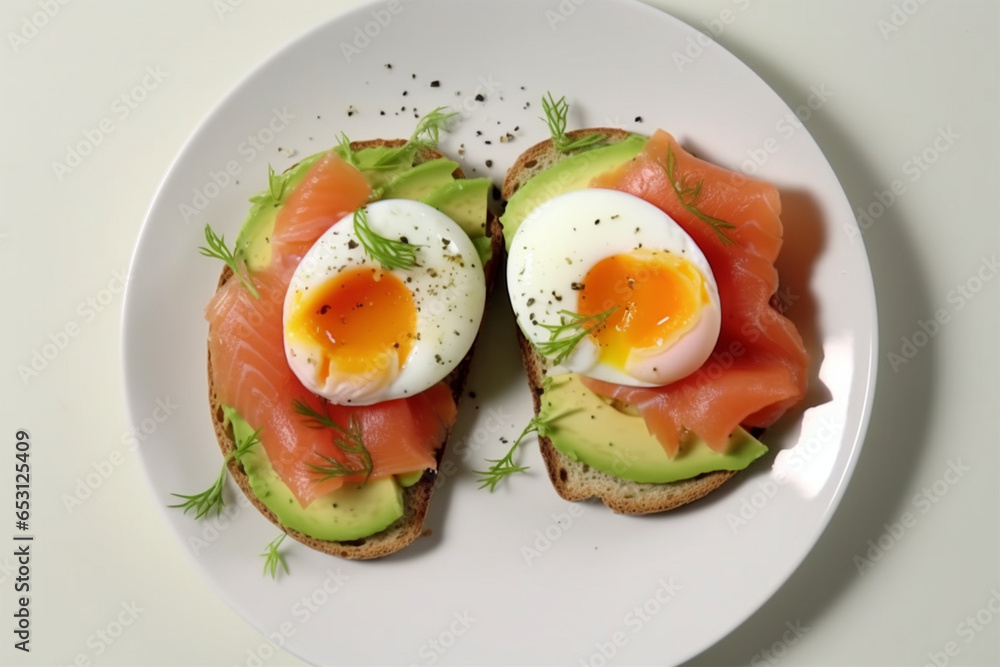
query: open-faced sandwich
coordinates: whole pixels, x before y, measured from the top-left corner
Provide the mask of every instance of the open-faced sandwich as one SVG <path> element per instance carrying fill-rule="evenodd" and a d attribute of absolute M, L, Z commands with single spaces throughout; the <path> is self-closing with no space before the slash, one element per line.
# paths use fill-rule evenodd
<path fill-rule="evenodd" d="M 661 130 L 648 137 L 609 127 L 565 132 L 567 103 L 549 96 L 543 103 L 553 137 L 525 151 L 507 173 L 502 193 L 507 205 L 501 219 L 508 252 L 507 280 L 536 415 L 530 428 L 537 431 L 549 477 L 559 494 L 570 501 L 597 496 L 616 512 L 639 514 L 672 509 L 707 495 L 767 451 L 756 436 L 805 395 L 808 357 L 795 326 L 769 303 L 779 284 L 774 264 L 783 240 L 777 188 L 699 160 L 683 149 L 671 135 Z M 504 474 L 518 470 L 512 450 L 484 473 L 484 484 L 493 487 Z"/>
<path fill-rule="evenodd" d="M 422 119 L 410 140 L 341 141 L 337 147 L 306 158 L 282 174 L 271 173 L 268 189 L 257 196 L 232 249 L 208 227 L 203 253 L 226 261 L 216 291 L 207 307 L 209 401 L 216 432 L 229 472 L 251 502 L 285 533 L 315 549 L 346 558 L 376 558 L 399 550 L 421 535 L 438 465 L 453 424 L 488 292 L 504 250 L 499 225 L 486 208 L 492 183 L 486 179 L 465 179 L 458 165 L 435 150 L 440 130 L 452 115 L 437 109 Z M 226 465 L 214 486 L 203 494 L 185 495 L 177 506 L 201 516 L 220 506 Z"/>

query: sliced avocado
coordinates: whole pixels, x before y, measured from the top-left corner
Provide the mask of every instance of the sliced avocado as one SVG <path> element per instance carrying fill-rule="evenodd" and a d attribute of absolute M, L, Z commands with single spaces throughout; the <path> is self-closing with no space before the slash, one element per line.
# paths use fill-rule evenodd
<path fill-rule="evenodd" d="M 370 481 L 362 485 L 352 484 L 318 497 L 304 508 L 274 470 L 262 446 L 256 445 L 240 458 L 254 493 L 277 517 L 283 525 L 319 539 L 339 541 L 351 540 L 369 536 L 382 531 L 404 514 L 403 488 L 419 481 L 422 470 L 399 477 L 388 477 Z M 224 406 L 224 412 L 232 425 L 235 438 L 242 441 L 251 436 L 255 430 L 234 410 Z"/>
<path fill-rule="evenodd" d="M 271 250 L 269 241 L 280 206 L 271 200 L 254 203 L 242 225 L 236 239 L 235 248 L 243 253 L 247 267 L 251 272 L 266 268 L 270 262 Z M 286 196 L 302 181 L 313 165 L 324 153 L 322 152 L 305 158 L 295 165 L 284 175 L 285 181 L 284 192 Z M 267 190 L 254 197 L 266 199 Z"/>
<path fill-rule="evenodd" d="M 373 190 L 387 183 L 402 173 L 409 171 L 412 167 L 412 162 L 403 161 L 399 166 L 388 168 L 377 166 L 378 161 L 398 149 L 384 146 L 377 146 L 359 150 L 354 153 L 354 159 L 358 168 L 362 173 Z M 338 149 L 337 152 L 343 157 L 343 151 Z"/>
<path fill-rule="evenodd" d="M 621 478 L 638 482 L 665 483 L 688 479 L 703 473 L 721 470 L 741 470 L 766 452 L 768 448 L 740 427 L 731 436 L 727 453 L 719 454 L 698 438 L 690 437 L 673 459 L 669 458 L 656 438 L 649 433 L 642 417 L 624 414 L 584 386 L 577 374 L 570 373 L 553 377 L 551 384 L 544 391 L 541 398 L 540 418 L 549 421 L 549 438 L 558 450 L 572 459 Z"/>
<path fill-rule="evenodd" d="M 460 225 L 465 232 L 473 239 L 484 235 L 487 215 L 488 194 L 493 182 L 485 178 L 459 179 L 444 183 L 421 199 L 422 202 L 434 207 L 447 215 Z"/>
<path fill-rule="evenodd" d="M 506 244 L 509 249 L 516 230 L 531 211 L 545 201 L 563 193 L 586 188 L 593 178 L 634 158 L 644 147 L 648 139 L 640 135 L 632 135 L 620 142 L 573 155 L 535 176 L 526 183 L 508 200 L 505 212 L 501 219 Z"/>
<path fill-rule="evenodd" d="M 440 158 L 419 164 L 401 173 L 384 185 L 380 198 L 384 199 L 403 198 L 408 199 L 421 200 L 439 187 L 454 180 L 453 172 L 458 168 L 458 164 L 445 158 Z"/>

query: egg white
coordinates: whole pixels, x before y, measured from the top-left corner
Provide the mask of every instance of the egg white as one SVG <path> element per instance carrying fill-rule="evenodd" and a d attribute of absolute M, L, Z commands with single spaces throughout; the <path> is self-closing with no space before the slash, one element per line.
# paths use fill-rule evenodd
<path fill-rule="evenodd" d="M 628 386 L 659 386 L 678 380 L 696 371 L 711 356 L 721 328 L 721 310 L 717 284 L 708 261 L 695 242 L 671 217 L 657 207 L 635 196 L 614 190 L 592 188 L 561 194 L 541 204 L 526 217 L 513 238 L 507 260 L 508 293 L 520 329 L 531 342 L 537 345 L 550 339 L 550 331 L 540 325 L 560 323 L 560 310 L 576 311 L 578 294 L 573 287 L 584 282 L 587 272 L 600 261 L 611 256 L 637 252 L 666 251 L 678 254 L 693 264 L 702 274 L 710 303 L 702 309 L 697 323 L 672 344 L 646 349 L 633 349 L 622 369 L 599 361 L 599 349 L 590 337 L 585 337 L 563 363 L 567 370 L 605 381 Z"/>
<path fill-rule="evenodd" d="M 372 361 L 366 373 L 351 374 L 332 368 L 324 383 L 319 381 L 316 370 L 327 361 L 323 347 L 289 329 L 289 322 L 306 293 L 321 286 L 344 271 L 361 267 L 381 267 L 368 256 L 354 231 L 353 214 L 345 216 L 320 237 L 303 258 L 292 276 L 283 306 L 283 328 L 286 359 L 294 373 L 308 389 L 336 404 L 366 405 L 416 394 L 429 388 L 446 377 L 466 355 L 474 342 L 484 312 L 486 291 L 483 267 L 472 241 L 452 219 L 431 206 L 411 200 L 393 199 L 374 202 L 366 207 L 369 227 L 379 235 L 394 240 L 402 238 L 418 247 L 415 268 L 387 270 L 409 286 L 417 312 L 416 337 L 401 369 L 394 351 L 388 351 Z"/>

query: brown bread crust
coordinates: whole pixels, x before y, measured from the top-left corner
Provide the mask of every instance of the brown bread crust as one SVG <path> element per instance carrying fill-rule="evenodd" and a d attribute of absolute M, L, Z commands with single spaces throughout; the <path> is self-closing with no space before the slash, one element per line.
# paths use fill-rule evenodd
<path fill-rule="evenodd" d="M 559 495 L 568 501 L 578 501 L 596 497 L 616 513 L 639 515 L 660 512 L 683 506 L 709 494 L 734 476 L 737 471 L 719 471 L 703 474 L 691 479 L 661 484 L 632 482 L 593 468 L 581 462 L 572 460 L 557 449 L 549 438 L 539 436 L 539 443 L 550 481 Z M 504 201 L 508 200 L 524 184 L 539 173 L 559 162 L 566 156 L 556 150 L 551 140 L 545 140 L 527 149 L 507 172 L 502 191 Z M 523 363 L 532 395 L 534 410 L 537 417 L 540 409 L 540 399 L 547 362 L 518 329 L 517 333 Z M 596 133 L 603 135 L 607 144 L 618 143 L 632 134 L 622 129 L 600 127 L 583 129 L 567 132 L 567 136 L 573 139 Z"/>
<path fill-rule="evenodd" d="M 317 539 L 283 525 L 268 507 L 253 492 L 247 475 L 242 465 L 234 459 L 228 463 L 229 472 L 249 501 L 271 522 L 294 539 L 314 549 L 336 556 L 349 559 L 374 559 L 394 553 L 413 542 L 422 532 L 436 478 L 436 472 L 427 470 L 416 484 L 404 489 L 404 515 L 386 529 L 372 536 L 349 541 L 333 541 Z M 227 455 L 236 448 L 232 428 L 225 424 L 223 412 L 214 388 L 211 353 L 209 349 L 208 358 L 209 399 L 216 437 L 223 455 Z M 491 212 L 487 220 L 486 233 L 491 238 L 492 256 L 484 268 L 488 294 L 491 289 L 505 252 L 501 225 Z M 463 393 L 473 354 L 474 347 L 446 379 L 457 405 Z M 396 147 L 407 143 L 404 139 L 389 140 L 377 139 L 350 143 L 352 150 L 383 146 Z M 417 157 L 417 163 L 445 156 L 436 151 L 425 150 Z M 218 283 L 219 289 L 233 275 L 227 267 L 222 273 Z M 449 432 L 445 436 L 437 452 L 438 464 L 443 456 Z M 463 170 L 457 169 L 454 175 L 458 178 L 464 178 Z"/>

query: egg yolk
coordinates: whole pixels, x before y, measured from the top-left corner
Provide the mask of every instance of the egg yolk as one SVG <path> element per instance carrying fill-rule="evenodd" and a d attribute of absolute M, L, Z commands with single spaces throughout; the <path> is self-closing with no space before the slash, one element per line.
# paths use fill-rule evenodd
<path fill-rule="evenodd" d="M 632 348 L 663 348 L 672 344 L 697 323 L 703 307 L 709 305 L 710 301 L 704 278 L 696 266 L 679 255 L 666 252 L 641 252 L 612 256 L 602 259 L 589 270 L 578 292 L 578 313 L 587 316 L 595 316 L 615 308 L 604 322 L 590 331 L 591 335 L 600 348 L 600 361 L 623 369 Z"/>
<path fill-rule="evenodd" d="M 317 380 L 324 383 L 334 367 L 341 373 L 355 375 L 381 373 L 394 361 L 402 368 L 415 339 L 417 313 L 411 292 L 401 279 L 389 272 L 367 267 L 344 271 L 308 293 L 296 309 L 296 315 L 289 329 L 312 340 L 322 348 L 328 361 L 317 369 Z"/>

